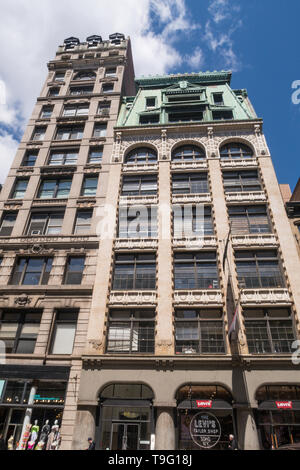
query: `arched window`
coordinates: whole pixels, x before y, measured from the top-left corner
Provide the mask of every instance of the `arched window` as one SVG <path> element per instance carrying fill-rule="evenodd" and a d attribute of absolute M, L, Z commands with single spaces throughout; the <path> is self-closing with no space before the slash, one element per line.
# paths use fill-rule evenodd
<path fill-rule="evenodd" d="M 129 164 L 143 164 L 147 163 L 156 162 L 157 160 L 157 154 L 153 149 L 145 147 L 141 147 L 143 148 L 136 148 L 131 151 L 126 157 L 125 162 Z"/>
<path fill-rule="evenodd" d="M 173 151 L 172 156 L 172 160 L 175 161 L 191 161 L 204 159 L 206 157 L 205 152 L 202 148 L 192 145 L 186 145 L 178 148 Z"/>
<path fill-rule="evenodd" d="M 253 158 L 253 152 L 251 148 L 244 144 L 237 142 L 232 142 L 234 143 L 229 143 L 220 148 L 220 154 L 221 158 L 238 159 Z"/>
<path fill-rule="evenodd" d="M 89 72 L 83 71 L 85 72 L 79 72 L 79 73 L 75 75 L 74 80 L 82 80 L 80 81 L 89 80 L 94 80 L 96 78 L 96 74 L 93 72 Z"/>

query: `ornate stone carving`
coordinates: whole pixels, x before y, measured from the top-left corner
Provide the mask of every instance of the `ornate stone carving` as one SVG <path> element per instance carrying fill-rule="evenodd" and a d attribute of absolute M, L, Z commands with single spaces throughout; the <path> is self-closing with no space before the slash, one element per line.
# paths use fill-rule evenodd
<path fill-rule="evenodd" d="M 126 291 L 122 292 L 118 291 L 116 292 L 111 292 L 109 302 L 112 305 L 152 305 L 150 306 L 156 305 L 156 292 L 136 291 Z"/>
<path fill-rule="evenodd" d="M 241 305 L 266 305 L 270 304 L 281 305 L 289 305 L 292 303 L 288 289 L 280 288 L 275 288 L 271 289 L 243 289 L 241 295 Z"/>
<path fill-rule="evenodd" d="M 249 202 L 253 201 L 260 202 L 260 201 L 264 202 L 266 201 L 266 197 L 265 193 L 262 191 L 260 192 L 253 192 L 233 193 L 227 193 L 226 196 L 226 201 L 229 202 Z"/>
<path fill-rule="evenodd" d="M 31 303 L 32 299 L 26 294 L 25 293 L 15 298 L 15 299 L 14 303 L 22 307 L 26 306 L 26 305 Z"/>
<path fill-rule="evenodd" d="M 251 234 L 247 235 L 233 235 L 232 238 L 232 242 L 233 246 L 271 246 L 269 245 L 277 246 L 278 244 L 277 240 L 275 235 L 269 234 Z"/>
<path fill-rule="evenodd" d="M 188 291 L 174 291 L 174 304 L 177 305 L 218 305 L 218 306 L 223 304 L 222 294 L 221 290 L 209 289 L 210 290 Z"/>
<path fill-rule="evenodd" d="M 99 351 L 100 350 L 102 345 L 102 341 L 100 340 L 90 340 L 89 342 L 89 346 L 90 345 L 92 349 Z"/>

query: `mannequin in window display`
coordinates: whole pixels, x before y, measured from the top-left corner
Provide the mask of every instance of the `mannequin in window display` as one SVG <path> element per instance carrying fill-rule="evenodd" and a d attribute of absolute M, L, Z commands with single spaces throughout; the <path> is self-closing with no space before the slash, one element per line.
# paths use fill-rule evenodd
<path fill-rule="evenodd" d="M 49 420 L 46 420 L 45 423 L 42 428 L 41 431 L 40 439 L 35 448 L 35 450 L 43 450 L 46 443 L 48 439 L 48 437 L 50 433 L 50 429 Z"/>
<path fill-rule="evenodd" d="M 59 421 L 55 420 L 54 424 L 51 429 L 51 431 L 48 438 L 47 445 L 47 450 L 57 450 L 60 444 L 60 435 L 58 422 Z"/>
<path fill-rule="evenodd" d="M 13 450 L 14 438 L 12 434 L 11 436 L 8 440 L 7 445 L 8 450 Z"/>
<path fill-rule="evenodd" d="M 35 420 L 34 424 L 31 428 L 31 433 L 30 440 L 28 443 L 27 449 L 29 450 L 33 450 L 34 448 L 35 443 L 38 437 L 39 429 L 38 422 L 39 421 Z"/>

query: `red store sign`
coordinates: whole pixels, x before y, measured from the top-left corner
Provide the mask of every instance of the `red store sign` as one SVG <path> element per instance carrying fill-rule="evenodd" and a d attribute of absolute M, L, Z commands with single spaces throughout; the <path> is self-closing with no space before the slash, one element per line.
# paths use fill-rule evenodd
<path fill-rule="evenodd" d="M 212 406 L 212 400 L 196 400 L 197 408 L 211 408 Z"/>
<path fill-rule="evenodd" d="M 292 401 L 276 401 L 276 405 L 278 409 L 293 409 L 293 405 Z"/>

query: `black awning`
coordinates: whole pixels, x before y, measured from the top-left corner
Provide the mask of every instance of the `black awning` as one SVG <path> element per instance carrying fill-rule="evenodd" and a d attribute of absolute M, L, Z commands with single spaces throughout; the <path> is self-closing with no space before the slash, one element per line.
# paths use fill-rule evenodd
<path fill-rule="evenodd" d="M 0 379 L 25 379 L 53 380 L 68 381 L 70 372 L 70 367 L 54 366 L 37 366 L 15 365 L 0 365 Z"/>
<path fill-rule="evenodd" d="M 258 410 L 261 411 L 286 411 L 299 411 L 300 409 L 300 400 L 270 400 L 262 402 L 258 407 Z"/>
<path fill-rule="evenodd" d="M 198 399 L 200 400 L 185 400 L 179 404 L 178 403 L 177 409 L 190 409 L 202 411 L 217 410 L 232 410 L 232 405 L 225 401 L 221 400 L 212 400 L 210 406 L 210 400 L 202 400 Z M 199 402 L 201 403 L 196 403 Z"/>
<path fill-rule="evenodd" d="M 140 408 L 144 407 L 148 407 L 152 405 L 152 402 L 149 400 L 141 400 L 111 399 L 107 399 L 102 402 L 101 403 L 102 406 L 113 406 L 132 407 L 136 407 L 134 408 L 140 407 Z"/>

